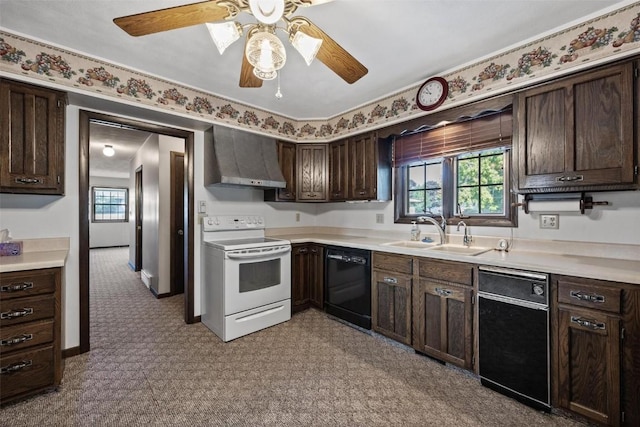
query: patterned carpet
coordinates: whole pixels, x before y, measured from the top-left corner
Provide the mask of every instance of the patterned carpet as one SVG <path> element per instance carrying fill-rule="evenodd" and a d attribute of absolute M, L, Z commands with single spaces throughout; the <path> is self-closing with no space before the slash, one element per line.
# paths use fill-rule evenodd
<path fill-rule="evenodd" d="M 369 335 L 329 318 L 321 312 L 312 309 L 296 315 L 290 321 L 225 344 L 202 324 L 186 325 L 182 319 L 183 296 L 156 300 L 127 265 L 128 248 L 91 250 L 91 353 L 66 359 L 63 384 L 59 391 L 46 394 L 9 406 L 0 412 L 0 426 L 295 426 L 564 426 L 581 425 L 570 419 L 538 412 L 481 386 L 478 379 L 467 373 L 440 364 L 376 335 Z"/>

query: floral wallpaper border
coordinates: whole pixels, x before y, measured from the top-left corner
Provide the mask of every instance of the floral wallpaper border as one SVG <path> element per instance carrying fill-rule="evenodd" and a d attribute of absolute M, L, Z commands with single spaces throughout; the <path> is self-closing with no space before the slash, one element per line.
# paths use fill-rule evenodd
<path fill-rule="evenodd" d="M 0 29 L 0 71 L 67 86 L 78 92 L 95 93 L 197 117 L 214 124 L 229 125 L 295 142 L 329 141 L 424 115 L 415 103 L 415 94 L 421 83 L 358 108 L 325 120 L 300 121 L 255 108 L 163 79 L 99 60 L 90 56 L 55 47 L 4 31 Z M 439 110 L 480 99 L 564 74 L 590 63 L 612 60 L 640 52 L 640 2 L 636 2 L 606 14 L 480 61 L 466 67 L 448 72 L 443 76 L 449 83 L 449 96 Z"/>

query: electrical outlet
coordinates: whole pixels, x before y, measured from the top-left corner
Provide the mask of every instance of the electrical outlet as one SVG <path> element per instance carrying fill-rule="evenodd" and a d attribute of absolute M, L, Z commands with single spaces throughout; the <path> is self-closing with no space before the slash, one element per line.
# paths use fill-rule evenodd
<path fill-rule="evenodd" d="M 540 228 L 543 229 L 558 229 L 559 227 L 559 215 L 557 214 L 541 214 L 540 217 Z"/>
<path fill-rule="evenodd" d="M 300 213 L 296 213 L 295 218 L 296 222 L 300 222 Z"/>
<path fill-rule="evenodd" d="M 376 214 L 376 223 L 381 224 L 385 223 L 384 222 L 384 214 Z"/>

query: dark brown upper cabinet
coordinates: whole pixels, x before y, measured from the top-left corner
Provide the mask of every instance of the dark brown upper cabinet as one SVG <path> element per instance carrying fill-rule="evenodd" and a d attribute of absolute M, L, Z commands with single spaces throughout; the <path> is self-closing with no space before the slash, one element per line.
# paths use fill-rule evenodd
<path fill-rule="evenodd" d="M 637 137 L 634 133 L 634 122 L 638 122 L 638 112 L 634 110 L 634 91 L 638 91 L 634 76 L 635 68 L 633 62 L 626 62 L 583 73 L 524 91 L 516 95 L 515 105 L 517 124 L 514 129 L 514 147 L 519 191 L 523 193 L 626 189 L 636 187 L 638 183 L 637 168 L 634 158 L 638 146 Z"/>
<path fill-rule="evenodd" d="M 13 81 L 0 79 L 0 193 L 45 194 L 64 195 L 64 152 L 65 142 L 64 138 L 66 97 L 65 93 Z"/>
<path fill-rule="evenodd" d="M 349 161 L 349 144 L 347 139 L 343 139 L 329 144 L 329 199 L 332 201 L 343 201 L 348 198 L 349 170 L 348 159 Z"/>
<path fill-rule="evenodd" d="M 297 180 L 296 185 L 298 201 L 328 201 L 327 156 L 327 144 L 298 144 L 296 153 L 297 173 Z"/>
<path fill-rule="evenodd" d="M 270 189 L 266 189 L 264 192 L 264 201 L 296 201 L 296 144 L 294 143 L 283 141 L 277 141 L 278 161 L 286 183 L 286 188 Z"/>

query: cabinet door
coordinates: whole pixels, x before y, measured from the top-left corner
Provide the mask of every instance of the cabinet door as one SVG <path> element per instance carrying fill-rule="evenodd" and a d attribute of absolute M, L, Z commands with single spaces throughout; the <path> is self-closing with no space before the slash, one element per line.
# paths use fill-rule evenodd
<path fill-rule="evenodd" d="M 323 247 L 320 245 L 309 245 L 309 271 L 308 269 L 309 276 L 309 296 L 310 304 L 318 308 L 323 309 L 324 281 L 324 258 Z"/>
<path fill-rule="evenodd" d="M 350 193 L 349 198 L 354 200 L 363 199 L 365 200 L 377 198 L 377 169 L 378 165 L 377 152 L 377 134 L 373 132 L 351 138 L 349 139 L 350 178 L 349 189 Z"/>
<path fill-rule="evenodd" d="M 327 144 L 299 144 L 297 147 L 297 200 L 302 201 L 327 201 Z"/>
<path fill-rule="evenodd" d="M 378 270 L 374 270 L 372 278 L 372 324 L 373 330 L 405 344 L 411 345 L 411 304 L 412 276 L 388 271 Z"/>
<path fill-rule="evenodd" d="M 329 144 L 329 199 L 333 201 L 346 200 L 348 197 L 348 175 L 349 171 L 348 162 L 348 140 L 344 140 L 336 141 Z"/>
<path fill-rule="evenodd" d="M 601 312 L 571 308 L 560 306 L 559 311 L 559 405 L 603 424 L 616 426 L 620 424 L 620 324 L 619 319 Z"/>
<path fill-rule="evenodd" d="M 300 311 L 308 307 L 309 301 L 309 283 L 308 279 L 309 263 L 309 250 L 308 245 L 304 244 L 292 245 L 292 275 L 291 279 L 292 287 L 291 295 L 292 301 L 292 312 Z"/>
<path fill-rule="evenodd" d="M 0 156 L 1 160 L 0 175 L 0 187 L 2 192 L 44 194 L 64 194 L 64 130 L 65 94 L 35 86 L 0 80 Z"/>
<path fill-rule="evenodd" d="M 277 144 L 279 164 L 286 183 L 286 187 L 282 189 L 277 189 L 277 199 L 285 201 L 295 201 L 296 195 L 296 144 L 282 141 L 278 141 Z"/>
<path fill-rule="evenodd" d="M 557 191 L 564 189 L 570 190 L 582 187 L 633 184 L 635 179 L 633 153 L 635 143 L 633 133 L 633 64 L 627 63 L 584 74 L 520 93 L 517 97 L 517 157 L 519 189 L 547 188 Z"/>
<path fill-rule="evenodd" d="M 419 351 L 439 359 L 467 369 L 472 369 L 472 288 L 426 279 L 420 279 L 418 283 L 413 286 L 413 347 Z"/>

